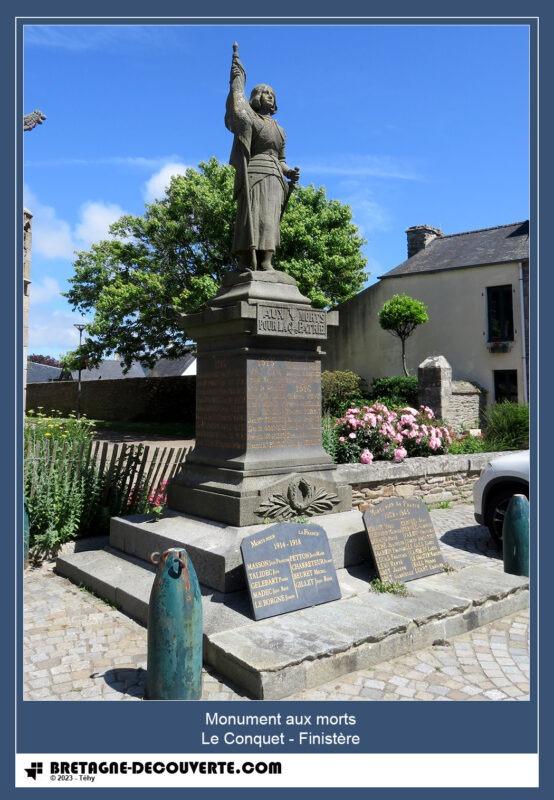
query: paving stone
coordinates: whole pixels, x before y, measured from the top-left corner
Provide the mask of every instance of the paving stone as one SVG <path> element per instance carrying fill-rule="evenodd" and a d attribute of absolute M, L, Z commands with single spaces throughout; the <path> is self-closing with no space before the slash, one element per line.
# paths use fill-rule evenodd
<path fill-rule="evenodd" d="M 25 685 L 24 697 L 28 700 L 139 700 L 143 697 L 146 660 L 146 632 L 144 628 L 91 594 L 81 590 L 52 572 L 51 565 L 25 573 L 25 620 L 27 624 L 24 637 Z M 387 700 L 498 701 L 525 700 L 529 694 L 528 615 L 525 609 L 455 637 L 450 648 L 429 647 L 393 658 L 369 668 L 335 677 L 319 686 L 291 694 L 292 699 L 372 701 Z M 458 568 L 477 567 L 486 573 L 487 585 L 494 590 L 511 590 L 506 582 L 498 552 L 488 545 L 484 530 L 473 524 L 471 506 L 434 510 L 430 515 L 440 538 L 441 547 L 450 560 L 454 552 Z M 224 682 L 211 670 L 204 670 L 204 699 L 223 700 L 245 699 L 236 688 Z M 426 598 L 421 591 L 417 597 L 422 610 L 440 606 L 439 594 L 451 595 L 452 583 L 446 591 L 443 584 L 427 589 Z M 402 616 L 391 609 L 400 610 L 402 598 L 387 596 L 379 603 L 402 628 Z M 229 619 L 240 619 L 242 610 L 215 604 L 216 616 L 225 613 Z M 112 685 L 108 685 L 104 676 L 110 670 L 114 671 Z M 360 586 L 362 579 L 356 573 L 351 580 L 352 586 Z M 67 666 L 68 672 L 53 672 L 54 667 Z M 353 631 L 359 623 L 359 618 L 348 623 Z M 456 573 L 446 573 L 435 577 L 448 579 Z M 329 620 L 336 624 L 337 619 L 330 613 Z M 359 605 L 367 611 L 365 599 Z"/>

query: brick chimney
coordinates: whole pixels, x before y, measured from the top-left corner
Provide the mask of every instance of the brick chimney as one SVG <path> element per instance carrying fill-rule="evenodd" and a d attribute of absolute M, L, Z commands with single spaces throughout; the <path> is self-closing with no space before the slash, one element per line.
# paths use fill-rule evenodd
<path fill-rule="evenodd" d="M 411 227 L 406 230 L 408 251 L 408 258 L 410 258 L 423 249 L 431 242 L 437 238 L 442 237 L 443 233 L 440 229 L 425 225 L 419 225 Z"/>

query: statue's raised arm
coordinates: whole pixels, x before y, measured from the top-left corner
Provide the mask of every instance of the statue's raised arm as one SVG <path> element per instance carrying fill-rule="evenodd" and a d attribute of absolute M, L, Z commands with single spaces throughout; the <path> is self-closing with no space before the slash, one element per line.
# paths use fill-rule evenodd
<path fill-rule="evenodd" d="M 242 123 L 251 116 L 252 111 L 245 95 L 246 72 L 242 63 L 241 63 L 238 51 L 238 45 L 235 41 L 233 45 L 233 52 L 230 76 L 230 89 L 226 105 L 225 124 L 227 128 L 233 132 L 237 132 L 237 126 L 240 127 L 239 119 L 242 118 Z"/>

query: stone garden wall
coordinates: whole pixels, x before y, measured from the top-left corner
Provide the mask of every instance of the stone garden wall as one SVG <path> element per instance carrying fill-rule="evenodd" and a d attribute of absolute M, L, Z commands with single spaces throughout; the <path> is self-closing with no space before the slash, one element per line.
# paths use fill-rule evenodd
<path fill-rule="evenodd" d="M 486 405 L 486 394 L 476 385 L 468 381 L 452 381 L 452 388 L 450 399 L 448 414 L 448 423 L 456 430 L 465 430 L 481 427 L 481 422 Z"/>
<path fill-rule="evenodd" d="M 428 505 L 450 501 L 453 505 L 472 502 L 472 490 L 481 470 L 491 458 L 508 454 L 504 453 L 482 453 L 470 455 L 458 455 L 432 456 L 424 458 L 411 458 L 399 464 L 384 461 L 375 462 L 371 465 L 353 464 L 338 465 L 336 481 L 350 483 L 353 491 L 353 507 L 362 510 L 368 505 L 375 505 L 385 497 L 419 497 Z"/>
<path fill-rule="evenodd" d="M 196 380 L 195 376 L 175 376 L 177 377 L 138 378 L 86 381 L 82 382 L 81 395 L 81 412 L 91 419 L 122 421 L 167 422 L 195 422 L 195 400 Z M 55 382 L 29 384 L 27 388 L 26 406 L 28 410 L 42 407 L 43 413 L 58 411 L 65 415 L 77 409 L 77 381 L 57 381 Z"/>
<path fill-rule="evenodd" d="M 452 370 L 447 360 L 442 356 L 431 356 L 418 366 L 418 402 L 431 408 L 437 417 L 445 422 L 456 431 L 461 431 L 480 427 L 480 422 L 486 406 L 486 393 L 478 386 L 470 381 L 462 380 L 452 380 Z"/>

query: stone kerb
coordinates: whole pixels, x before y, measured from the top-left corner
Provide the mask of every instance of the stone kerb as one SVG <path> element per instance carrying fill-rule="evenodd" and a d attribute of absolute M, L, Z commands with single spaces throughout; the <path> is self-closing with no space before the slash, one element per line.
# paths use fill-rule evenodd
<path fill-rule="evenodd" d="M 386 461 L 374 463 L 370 465 L 356 464 L 342 464 L 337 467 L 337 476 L 340 481 L 351 485 L 353 494 L 352 501 L 353 507 L 362 510 L 369 504 L 379 503 L 384 497 L 419 497 L 429 505 L 442 502 L 450 502 L 456 504 L 471 502 L 473 486 L 482 468 L 493 458 L 508 454 L 506 453 L 481 453 L 469 455 L 449 455 L 412 458 L 398 464 Z"/>

